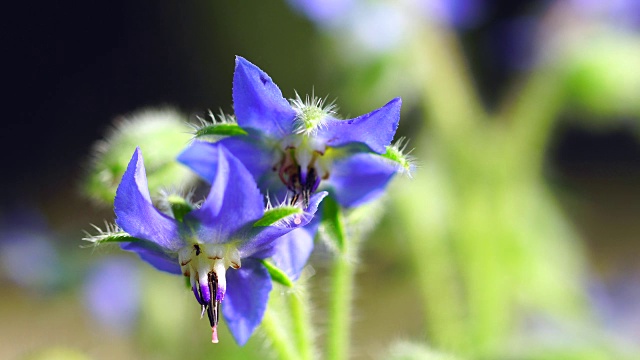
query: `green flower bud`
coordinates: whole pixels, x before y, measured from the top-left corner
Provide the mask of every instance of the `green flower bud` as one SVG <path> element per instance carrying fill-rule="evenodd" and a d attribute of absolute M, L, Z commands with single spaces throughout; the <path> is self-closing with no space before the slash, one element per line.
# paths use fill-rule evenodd
<path fill-rule="evenodd" d="M 138 145 L 145 153 L 145 161 L 147 169 L 147 177 L 151 195 L 158 192 L 162 188 L 177 188 L 188 185 L 196 178 L 187 168 L 175 161 L 176 157 L 191 139 L 191 130 L 187 124 L 185 116 L 170 108 L 161 109 L 144 109 L 123 117 L 116 119 L 114 127 L 110 130 L 105 139 L 98 142 L 94 145 L 92 163 L 83 187 L 84 194 L 100 203 L 112 205 L 115 195 L 116 189 L 125 171 L 132 152 Z"/>

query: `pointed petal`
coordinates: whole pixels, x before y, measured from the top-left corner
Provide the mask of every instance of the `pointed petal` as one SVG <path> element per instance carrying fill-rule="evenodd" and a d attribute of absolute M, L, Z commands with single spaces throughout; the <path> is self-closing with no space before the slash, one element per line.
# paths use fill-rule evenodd
<path fill-rule="evenodd" d="M 400 115 L 400 110 L 402 102 L 400 98 L 395 98 L 382 107 L 369 113 L 350 120 L 345 120 L 327 119 L 324 127 L 318 129 L 317 136 L 325 141 L 326 145 L 334 147 L 338 147 L 347 145 L 351 143 L 363 143 L 376 153 L 381 154 L 385 152 L 387 147 L 391 142 L 398 126 Z"/>
<path fill-rule="evenodd" d="M 270 226 L 260 227 L 255 227 L 250 230 L 248 234 L 239 237 L 247 239 L 246 241 L 238 244 L 238 249 L 242 258 L 253 256 L 260 258 L 265 258 L 273 255 L 276 239 L 290 232 L 295 229 L 305 226 L 312 220 L 318 208 L 318 206 L 324 197 L 329 194 L 326 192 L 320 192 L 313 195 L 310 199 L 309 206 L 305 210 L 303 215 L 282 223 Z"/>
<path fill-rule="evenodd" d="M 124 250 L 131 251 L 137 253 L 140 258 L 151 265 L 158 270 L 174 274 L 182 274 L 178 261 L 177 256 L 173 256 L 163 252 L 163 251 L 152 243 L 149 242 L 145 243 L 137 242 L 135 243 L 123 243 L 120 247 Z"/>
<path fill-rule="evenodd" d="M 297 280 L 302 270 L 306 264 L 312 251 L 314 246 L 313 239 L 314 230 L 313 234 L 306 228 L 298 228 L 279 238 L 276 242 L 274 253 L 272 259 L 276 266 L 285 272 L 293 281 Z"/>
<path fill-rule="evenodd" d="M 337 161 L 333 164 L 332 169 L 328 183 L 333 189 L 336 199 L 340 205 L 347 208 L 357 206 L 374 199 L 383 193 L 387 184 L 391 179 L 395 173 L 401 171 L 401 167 L 396 163 L 376 154 L 368 153 L 357 153 Z"/>
<path fill-rule="evenodd" d="M 210 184 L 211 184 L 215 176 L 215 172 L 217 169 L 217 158 L 216 156 L 217 150 L 214 143 L 199 141 L 194 141 L 177 156 L 177 161 L 185 165 Z"/>
<path fill-rule="evenodd" d="M 193 211 L 185 216 L 185 221 L 199 224 L 198 236 L 201 241 L 212 243 L 221 243 L 230 240 L 230 236 L 243 226 L 254 222 L 262 216 L 264 208 L 263 199 L 252 176 L 242 163 L 219 143 L 215 143 L 212 149 L 212 155 L 215 159 L 216 170 L 214 179 L 209 193 L 201 208 Z"/>
<path fill-rule="evenodd" d="M 267 305 L 269 293 L 272 287 L 271 279 L 267 270 L 260 262 L 254 259 L 243 259 L 242 266 L 239 270 L 228 269 L 226 273 L 227 285 L 227 291 L 224 299 L 222 303 L 222 310 L 227 326 L 234 337 L 238 345 L 243 346 L 252 334 L 257 326 L 261 323 Z"/>
<path fill-rule="evenodd" d="M 239 55 L 236 59 L 236 65 L 233 82 L 233 96 L 234 108 L 238 123 L 241 127 L 254 129 L 272 138 L 280 139 L 292 133 L 296 113 L 285 98 L 284 99 L 280 90 L 266 73 Z"/>
<path fill-rule="evenodd" d="M 246 136 L 228 137 L 215 143 L 195 141 L 180 154 L 177 160 L 190 168 L 199 175 L 207 182 L 212 183 L 215 178 L 217 167 L 217 153 L 216 144 L 221 144 L 243 164 L 252 175 L 257 182 L 267 174 L 274 172 L 271 170 L 276 160 L 276 154 L 262 146 L 259 140 L 253 137 Z"/>
<path fill-rule="evenodd" d="M 114 203 L 115 213 L 117 217 L 116 222 L 122 229 L 134 237 L 150 241 L 167 250 L 176 251 L 183 246 L 183 242 L 178 233 L 177 221 L 161 213 L 153 207 L 149 193 L 143 160 L 140 148 L 136 149 L 118 187 Z"/>
<path fill-rule="evenodd" d="M 215 143 L 196 141 L 192 144 L 179 155 L 178 161 L 189 167 L 206 181 L 211 184 L 215 178 L 217 167 L 217 161 L 215 144 L 221 144 L 241 162 L 253 176 L 263 194 L 268 194 L 277 198 L 283 198 L 287 191 L 286 187 L 278 177 L 277 173 L 273 168 L 274 164 L 279 160 L 279 154 L 273 150 L 268 148 L 258 139 L 252 136 L 239 136 L 237 137 L 230 137 Z"/>

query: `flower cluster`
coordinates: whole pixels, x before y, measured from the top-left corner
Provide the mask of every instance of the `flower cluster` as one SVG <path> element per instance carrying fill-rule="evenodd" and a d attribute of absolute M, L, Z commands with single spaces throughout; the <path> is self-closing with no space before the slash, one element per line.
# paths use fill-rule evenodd
<path fill-rule="evenodd" d="M 348 208 L 360 205 L 381 195 L 387 183 L 395 173 L 414 170 L 409 156 L 403 153 L 402 144 L 390 145 L 399 123 L 401 100 L 397 97 L 382 107 L 367 114 L 343 121 L 337 118 L 335 105 L 313 96 L 303 99 L 299 97 L 288 102 L 268 75 L 246 59 L 238 56 L 233 83 L 233 102 L 238 126 L 244 130 L 241 134 L 230 136 L 215 143 L 222 144 L 245 164 L 258 183 L 261 189 L 277 196 L 283 196 L 289 191 L 292 204 L 301 198 L 306 205 L 311 194 L 321 187 L 328 190 L 341 206 Z M 215 157 L 211 155 L 216 145 L 208 142 L 196 141 L 179 156 L 178 160 L 188 166 L 210 183 L 215 176 Z"/>
<path fill-rule="evenodd" d="M 237 57 L 233 86 L 235 117 L 224 115 L 211 123 L 204 122 L 194 130 L 196 139 L 178 158 L 212 185 L 202 204 L 192 203 L 188 196 L 166 195 L 162 212 L 151 201 L 141 149 L 136 149 L 118 187 L 114 203 L 117 225 L 87 239 L 94 242 L 118 241 L 123 249 L 137 253 L 141 258 L 159 270 L 188 277 L 196 300 L 208 317 L 212 328 L 212 341 L 216 343 L 220 312 L 238 344 L 244 344 L 261 321 L 266 309 L 273 273 L 280 270 L 293 280 L 297 279 L 313 247 L 313 231 L 302 229 L 311 222 L 323 198 L 329 194 L 344 208 L 357 206 L 378 197 L 395 173 L 413 170 L 411 160 L 402 150 L 402 142 L 390 145 L 399 121 L 401 99 L 394 99 L 379 109 L 354 119 L 342 120 L 337 118 L 335 105 L 313 96 L 287 101 L 268 75 L 245 59 Z M 270 196 L 285 200 L 275 207 Z"/>
<path fill-rule="evenodd" d="M 221 301 L 226 300 L 222 310 L 228 326 L 239 344 L 244 344 L 261 320 L 265 310 L 271 285 L 269 273 L 260 260 L 273 256 L 276 239 L 298 227 L 303 226 L 309 222 L 326 193 L 315 193 L 306 209 L 269 223 L 273 217 L 266 216 L 262 197 L 246 168 L 222 146 L 217 146 L 215 150 L 217 174 L 207 197 L 199 208 L 187 203 L 172 203 L 172 216 L 162 213 L 153 207 L 147 185 L 144 165 L 141 151 L 136 149 L 119 186 L 114 203 L 117 225 L 133 238 L 123 244 L 123 249 L 136 252 L 141 258 L 160 270 L 189 277 L 194 294 L 203 311 L 207 312 L 212 328 L 212 341 L 216 342 Z"/>

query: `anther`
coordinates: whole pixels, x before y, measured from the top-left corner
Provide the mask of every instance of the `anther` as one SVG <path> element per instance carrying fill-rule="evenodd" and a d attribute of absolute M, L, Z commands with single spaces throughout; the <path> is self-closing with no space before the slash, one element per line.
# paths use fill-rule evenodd
<path fill-rule="evenodd" d="M 208 285 L 211 296 L 208 304 L 207 305 L 207 312 L 210 323 L 212 328 L 217 326 L 219 319 L 219 311 L 220 303 L 217 299 L 217 278 L 215 272 L 209 272 L 208 275 Z"/>
<path fill-rule="evenodd" d="M 216 274 L 213 271 L 208 273 L 208 286 L 211 294 L 211 298 L 207 306 L 207 313 L 210 323 L 212 330 L 212 343 L 218 343 L 217 329 L 217 325 L 219 321 L 220 301 L 217 300 L 217 289 L 218 283 Z"/>

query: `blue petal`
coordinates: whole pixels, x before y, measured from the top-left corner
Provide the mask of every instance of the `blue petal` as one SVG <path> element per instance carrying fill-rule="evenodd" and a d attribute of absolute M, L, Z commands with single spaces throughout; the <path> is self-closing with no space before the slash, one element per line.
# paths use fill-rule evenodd
<path fill-rule="evenodd" d="M 297 228 L 305 226 L 312 220 L 315 213 L 317 212 L 318 206 L 322 200 L 328 193 L 326 192 L 320 192 L 315 194 L 310 198 L 309 205 L 302 216 L 298 218 L 299 222 L 292 221 L 270 226 L 252 228 L 247 236 L 245 234 L 246 241 L 238 244 L 238 249 L 242 258 L 253 256 L 259 258 L 265 258 L 270 256 L 275 252 L 275 240 Z"/>
<path fill-rule="evenodd" d="M 233 98 L 235 114 L 239 125 L 244 128 L 250 128 L 274 138 L 279 139 L 291 134 L 296 113 L 286 99 L 284 99 L 280 90 L 266 73 L 239 55 L 236 59 L 236 65 L 233 82 Z"/>
<path fill-rule="evenodd" d="M 137 253 L 140 258 L 151 265 L 158 270 L 178 275 L 182 273 L 179 265 L 177 256 L 173 256 L 165 253 L 154 244 L 149 242 L 133 242 L 121 244 L 121 248 L 124 250 L 131 251 Z"/>
<path fill-rule="evenodd" d="M 342 159 L 338 160 L 333 164 L 331 173 L 327 183 L 333 189 L 337 202 L 344 207 L 352 207 L 360 205 L 376 198 L 382 194 L 387 184 L 396 172 L 400 171 L 400 165 L 379 155 L 370 153 L 357 153 Z"/>
<path fill-rule="evenodd" d="M 236 342 L 241 346 L 245 344 L 256 328 L 261 322 L 265 312 L 267 305 L 269 293 L 272 287 L 271 279 L 269 274 L 265 267 L 258 261 L 254 259 L 243 259 L 241 268 L 237 270 L 230 269 L 226 271 L 227 289 L 225 297 L 222 303 L 222 311 L 227 325 Z"/>
<path fill-rule="evenodd" d="M 216 170 L 214 172 L 215 176 L 209 193 L 201 208 L 193 211 L 185 216 L 185 223 L 199 224 L 198 236 L 200 240 L 209 243 L 222 243 L 231 240 L 230 235 L 247 225 L 254 222 L 262 216 L 264 210 L 263 199 L 252 176 L 242 163 L 219 143 L 215 143 L 212 148 L 212 155 L 215 159 Z"/>
<path fill-rule="evenodd" d="M 215 178 L 217 169 L 217 153 L 216 144 L 221 144 L 243 164 L 252 175 L 257 182 L 271 173 L 275 174 L 272 168 L 277 159 L 274 153 L 261 144 L 260 140 L 249 136 L 233 136 L 214 143 L 195 141 L 180 154 L 177 160 L 190 168 L 206 181 L 212 183 Z"/>
<path fill-rule="evenodd" d="M 276 266 L 282 270 L 293 280 L 297 280 L 302 270 L 306 264 L 312 251 L 314 246 L 313 239 L 313 235 L 316 231 L 311 231 L 305 227 L 296 229 L 284 235 L 277 240 L 272 258 Z"/>
<path fill-rule="evenodd" d="M 217 157 L 215 156 L 217 153 L 216 145 L 214 143 L 199 141 L 194 141 L 177 157 L 177 161 L 184 164 L 210 184 L 212 183 L 216 173 L 217 167 Z"/>
<path fill-rule="evenodd" d="M 398 126 L 400 116 L 401 98 L 395 98 L 381 108 L 353 119 L 347 120 L 326 119 L 325 126 L 318 129 L 317 137 L 323 139 L 328 146 L 337 147 L 348 145 L 354 143 L 363 143 L 376 153 L 381 154 L 385 152 L 387 147 L 391 142 Z"/>
<path fill-rule="evenodd" d="M 136 149 L 118 187 L 114 203 L 115 213 L 117 217 L 116 222 L 122 229 L 134 237 L 150 241 L 167 250 L 176 251 L 181 248 L 184 244 L 178 233 L 177 221 L 161 213 L 153 207 L 149 193 L 143 160 L 140 148 Z"/>

